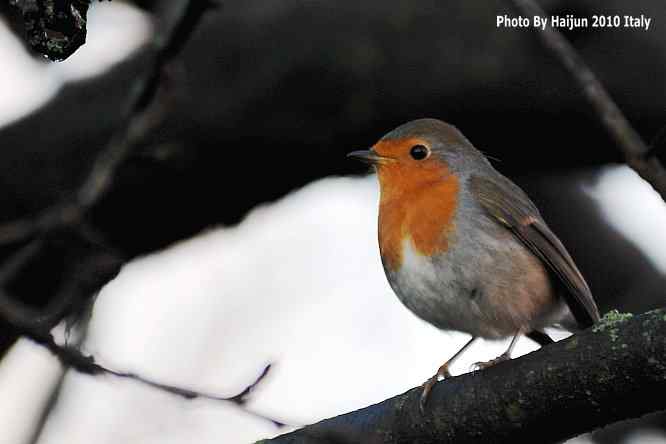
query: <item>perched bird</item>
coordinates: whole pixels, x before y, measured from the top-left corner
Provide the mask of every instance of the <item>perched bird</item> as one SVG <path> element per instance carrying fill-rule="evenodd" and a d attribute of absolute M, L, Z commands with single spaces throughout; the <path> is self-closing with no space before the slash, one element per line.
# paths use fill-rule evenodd
<path fill-rule="evenodd" d="M 493 168 L 487 159 L 455 127 L 435 119 L 420 119 L 403 124 L 382 137 L 370 150 L 354 151 L 347 156 L 375 165 L 380 185 L 378 233 L 381 257 L 387 279 L 400 301 L 418 317 L 443 330 L 458 330 L 473 337 L 424 384 L 420 404 L 422 411 L 433 386 L 439 379 L 449 377 L 449 366 L 478 338 L 496 339 L 513 337 L 508 349 L 496 359 L 476 366 L 483 368 L 508 359 L 518 338 L 523 334 L 543 345 L 553 341 L 542 330 L 555 324 L 572 331 L 590 326 L 599 321 L 599 313 L 589 287 L 566 249 L 545 223 L 536 207 L 520 188 Z"/>

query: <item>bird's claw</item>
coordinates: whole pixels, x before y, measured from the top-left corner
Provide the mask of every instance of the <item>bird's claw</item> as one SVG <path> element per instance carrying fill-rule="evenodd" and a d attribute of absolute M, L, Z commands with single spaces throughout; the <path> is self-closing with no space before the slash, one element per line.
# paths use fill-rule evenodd
<path fill-rule="evenodd" d="M 420 397 L 419 404 L 419 408 L 421 415 L 425 414 L 425 409 L 428 398 L 431 391 L 435 384 L 441 379 L 445 379 L 451 377 L 451 375 L 446 364 L 438 369 L 437 373 L 427 380 L 423 385 L 423 389 Z"/>
<path fill-rule="evenodd" d="M 499 363 L 510 359 L 510 355 L 509 355 L 505 353 L 496 358 L 489 361 L 483 362 L 477 362 L 472 365 L 472 369 L 475 370 L 483 370 L 493 366 Z"/>

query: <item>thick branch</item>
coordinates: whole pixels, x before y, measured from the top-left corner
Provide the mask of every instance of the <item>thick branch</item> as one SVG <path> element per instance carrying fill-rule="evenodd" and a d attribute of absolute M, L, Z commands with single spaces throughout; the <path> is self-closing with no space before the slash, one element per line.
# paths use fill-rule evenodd
<path fill-rule="evenodd" d="M 553 53 L 580 87 L 585 97 L 593 107 L 600 121 L 615 141 L 622 152 L 628 165 L 632 168 L 658 192 L 666 202 L 666 170 L 659 160 L 654 156 L 649 147 L 631 125 L 613 100 L 610 95 L 589 67 L 563 35 L 557 30 L 548 25 L 543 29 L 539 28 L 538 33 L 541 40 L 545 47 Z M 534 0 L 511 0 L 519 12 L 527 16 L 547 16 Z"/>
<path fill-rule="evenodd" d="M 595 327 L 535 352 L 483 371 L 469 373 L 438 383 L 432 392 L 427 411 L 423 417 L 418 411 L 419 387 L 375 405 L 317 423 L 265 442 L 276 443 L 445 443 L 526 442 L 555 443 L 619 420 L 636 417 L 666 408 L 666 399 L 663 395 L 666 389 L 666 310 L 662 309 L 636 316 L 610 313 Z"/>

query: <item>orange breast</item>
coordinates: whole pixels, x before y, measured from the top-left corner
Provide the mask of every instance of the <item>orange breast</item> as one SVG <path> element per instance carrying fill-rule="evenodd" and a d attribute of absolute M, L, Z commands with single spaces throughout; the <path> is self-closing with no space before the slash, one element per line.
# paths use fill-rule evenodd
<path fill-rule="evenodd" d="M 382 258 L 386 266 L 393 270 L 399 270 L 403 261 L 403 241 L 408 238 L 417 252 L 427 256 L 446 251 L 448 247 L 448 235 L 453 227 L 459 187 L 458 179 L 452 174 L 441 161 L 434 159 L 425 161 L 417 168 L 397 162 L 381 166 L 378 170 L 381 192 L 379 218 L 379 241 Z"/>

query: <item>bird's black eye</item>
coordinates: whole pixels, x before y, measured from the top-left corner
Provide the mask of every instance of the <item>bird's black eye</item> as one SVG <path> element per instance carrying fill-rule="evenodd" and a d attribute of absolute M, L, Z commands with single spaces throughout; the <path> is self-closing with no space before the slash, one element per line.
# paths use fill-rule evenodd
<path fill-rule="evenodd" d="M 416 145 L 411 148 L 410 153 L 411 157 L 416 160 L 422 160 L 426 158 L 428 156 L 429 152 L 428 148 L 423 145 Z"/>

